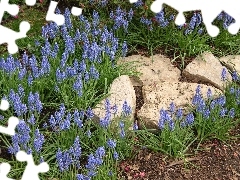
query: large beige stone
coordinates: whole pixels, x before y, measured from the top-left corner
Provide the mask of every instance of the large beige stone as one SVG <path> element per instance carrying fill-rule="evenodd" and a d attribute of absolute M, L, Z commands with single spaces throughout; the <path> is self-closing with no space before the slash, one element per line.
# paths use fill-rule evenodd
<path fill-rule="evenodd" d="M 139 77 L 140 79 L 143 83 L 143 85 L 147 85 L 159 82 L 166 82 L 164 81 L 171 82 L 177 82 L 179 79 L 181 74 L 180 70 L 172 65 L 169 58 L 167 58 L 162 55 L 155 55 L 151 57 L 150 58 L 138 55 L 135 55 L 120 59 L 117 64 L 127 63 L 131 63 L 135 65 L 133 66 L 136 66 L 136 70 L 142 74 Z"/>
<path fill-rule="evenodd" d="M 160 113 L 159 113 L 162 108 L 166 110 L 170 109 L 169 108 L 170 103 L 173 102 L 176 106 L 176 108 L 182 108 L 185 115 L 189 110 L 188 106 L 192 104 L 192 100 L 196 92 L 196 89 L 198 85 L 197 83 L 175 82 L 163 82 L 165 83 L 160 83 L 153 85 L 143 86 L 143 92 L 144 104 L 141 109 L 137 114 L 137 117 L 144 122 L 143 123 L 147 129 L 158 129 L 158 122 L 160 115 Z M 213 96 L 217 96 L 222 93 L 221 92 L 221 91 L 214 87 L 201 84 L 200 83 L 201 91 L 203 98 L 207 98 L 207 92 L 209 88 L 211 89 Z M 142 125 L 139 126 L 142 127 Z"/>
<path fill-rule="evenodd" d="M 234 71 L 236 71 L 239 75 L 240 73 L 240 55 L 227 55 L 229 56 L 222 57 L 219 59 L 229 70 L 233 72 Z"/>
<path fill-rule="evenodd" d="M 110 102 L 111 106 L 113 106 L 116 104 L 118 108 L 118 110 L 115 116 L 111 115 L 111 121 L 113 118 L 120 117 L 122 112 L 122 107 L 125 100 L 126 100 L 128 105 L 132 108 L 132 113 L 129 119 L 133 121 L 136 107 L 136 97 L 135 92 L 131 79 L 126 75 L 122 75 L 114 80 L 110 87 L 110 92 L 109 90 L 110 96 L 107 98 Z M 93 109 L 93 113 L 95 114 L 95 119 L 99 121 L 99 118 L 104 118 L 106 114 L 105 105 L 105 100 L 107 99 L 103 99 L 100 104 L 98 104 L 96 108 Z"/>
<path fill-rule="evenodd" d="M 223 90 L 225 85 L 227 81 L 225 82 L 221 80 L 221 76 L 222 70 L 224 67 L 225 66 L 222 66 L 220 62 L 212 53 L 206 52 L 198 56 L 189 64 L 187 66 L 183 71 L 182 75 L 190 79 L 194 82 L 198 82 L 199 80 L 206 83 L 209 83 L 215 87 L 219 89 Z M 229 72 L 227 72 L 227 77 L 228 81 L 232 82 L 232 78 Z"/>

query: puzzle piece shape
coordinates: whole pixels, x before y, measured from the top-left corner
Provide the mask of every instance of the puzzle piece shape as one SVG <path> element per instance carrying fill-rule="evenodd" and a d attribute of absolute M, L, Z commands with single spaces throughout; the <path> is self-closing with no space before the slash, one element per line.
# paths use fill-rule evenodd
<path fill-rule="evenodd" d="M 38 174 L 38 173 L 42 173 L 50 171 L 49 170 L 49 165 L 45 162 L 42 163 L 38 165 L 35 165 L 32 155 L 33 154 L 27 154 L 27 153 L 23 151 L 19 151 L 16 155 L 16 159 L 21 162 L 27 161 L 27 164 L 22 177 L 21 180 L 40 180 Z"/>
<path fill-rule="evenodd" d="M 203 19 L 203 23 L 205 24 L 207 31 L 210 36 L 215 37 L 219 34 L 219 28 L 216 26 L 212 24 L 212 23 L 221 12 L 224 11 L 228 14 L 235 19 L 235 23 L 232 23 L 228 28 L 228 32 L 234 35 L 237 34 L 240 28 L 240 13 L 239 9 L 240 5 L 240 1 L 238 0 L 213 0 L 209 1 L 195 0 L 180 0 L 182 1 L 176 0 L 157 0 L 152 3 L 152 4 L 150 8 L 153 12 L 157 13 L 161 11 L 162 9 L 163 4 L 170 6 L 178 11 L 179 13 L 176 17 L 175 21 L 176 25 L 180 25 L 185 24 L 186 20 L 183 13 L 189 11 L 201 10 Z M 133 1 L 135 0 L 131 0 L 129 1 Z"/>
<path fill-rule="evenodd" d="M 30 24 L 28 22 L 24 21 L 23 20 L 20 24 L 20 32 L 16 32 L 8 28 L 1 25 L 0 26 L 0 44 L 7 43 L 8 43 L 8 52 L 11 54 L 15 54 L 18 50 L 18 46 L 17 46 L 15 41 L 18 39 L 23 38 L 27 36 L 26 34 L 30 29 Z"/>
<path fill-rule="evenodd" d="M 0 44 L 7 43 L 8 45 L 8 51 L 10 54 L 14 54 L 18 51 L 18 47 L 15 42 L 18 39 L 26 37 L 26 33 L 30 30 L 30 25 L 28 22 L 22 21 L 20 24 L 20 32 L 16 32 L 8 28 L 1 25 L 0 26 Z M 15 4 L 9 4 L 9 0 L 1 0 L 0 3 L 0 23 L 2 20 L 3 16 L 5 12 L 7 12 L 13 16 L 15 16 L 18 14 L 19 10 L 19 6 Z M 32 6 L 36 4 L 36 0 L 26 0 L 26 4 L 30 6 Z"/>
<path fill-rule="evenodd" d="M 15 180 L 11 178 L 6 177 L 8 176 L 7 175 L 10 171 L 11 167 L 9 163 L 1 163 L 0 166 L 0 180 Z"/>
<path fill-rule="evenodd" d="M 34 6 L 36 4 L 36 0 L 27 0 L 25 1 L 28 6 Z"/>
<path fill-rule="evenodd" d="M 58 2 L 52 1 L 51 0 L 49 7 L 46 17 L 46 20 L 49 21 L 53 21 L 59 26 L 63 25 L 65 21 L 65 19 L 64 15 L 59 14 L 55 14 L 55 10 L 57 6 Z M 77 16 L 81 15 L 82 13 L 82 9 L 77 7 L 72 6 L 71 11 L 72 15 Z"/>
<path fill-rule="evenodd" d="M 129 0 L 130 3 L 135 3 L 139 0 Z"/>
<path fill-rule="evenodd" d="M 6 127 L 0 126 L 0 133 L 2 133 L 10 135 L 14 135 L 15 133 L 15 129 L 19 122 L 19 119 L 16 117 L 13 116 L 9 118 L 8 123 L 8 127 Z M 9 107 L 9 102 L 6 100 L 2 99 L 1 102 L 0 106 L 0 110 L 6 111 Z"/>
<path fill-rule="evenodd" d="M 16 16 L 18 14 L 19 10 L 19 9 L 18 5 L 14 4 L 9 4 L 9 0 L 1 0 L 0 3 L 0 24 L 2 21 L 3 16 L 5 12 L 5 11 L 12 15 L 12 16 Z"/>

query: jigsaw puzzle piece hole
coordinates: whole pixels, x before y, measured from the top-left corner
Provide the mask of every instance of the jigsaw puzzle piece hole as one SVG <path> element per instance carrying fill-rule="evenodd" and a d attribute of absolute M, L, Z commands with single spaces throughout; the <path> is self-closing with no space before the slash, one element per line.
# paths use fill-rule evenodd
<path fill-rule="evenodd" d="M 184 15 L 182 14 L 184 13 L 180 13 L 176 16 L 175 23 L 176 25 L 180 26 L 184 24 L 185 24 L 186 20 Z"/>
<path fill-rule="evenodd" d="M 151 11 L 153 11 L 155 13 L 159 13 L 163 8 L 163 3 L 162 3 L 157 0 L 153 2 L 150 7 Z"/>

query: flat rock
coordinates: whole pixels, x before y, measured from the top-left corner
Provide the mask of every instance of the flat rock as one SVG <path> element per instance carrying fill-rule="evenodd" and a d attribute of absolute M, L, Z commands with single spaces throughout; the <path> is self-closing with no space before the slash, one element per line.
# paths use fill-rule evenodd
<path fill-rule="evenodd" d="M 155 55 L 150 57 L 150 58 L 138 55 L 133 55 L 128 57 L 122 58 L 118 61 L 118 64 L 127 63 L 129 63 L 136 67 L 136 70 L 142 74 L 139 77 L 143 84 L 144 85 L 148 85 L 153 84 L 159 82 L 166 82 L 164 81 L 171 82 L 177 82 L 179 79 L 181 74 L 180 70 L 175 67 L 171 64 L 170 59 L 162 55 Z"/>
<path fill-rule="evenodd" d="M 225 56 L 218 59 L 232 72 L 235 71 L 239 74 L 240 74 L 240 55 L 227 55 L 229 56 Z"/>
<path fill-rule="evenodd" d="M 153 86 L 151 85 L 143 86 L 143 92 L 144 104 L 140 110 L 137 114 L 137 117 L 140 118 L 147 129 L 158 129 L 158 122 L 160 115 L 160 113 L 159 113 L 162 108 L 166 110 L 168 110 L 171 102 L 174 102 L 176 108 L 182 108 L 185 114 L 187 113 L 189 109 L 188 108 L 190 104 L 191 106 L 192 100 L 196 92 L 196 89 L 198 85 L 197 83 L 177 82 L 165 82 L 163 83 L 158 83 Z M 200 83 L 201 91 L 203 98 L 207 98 L 207 92 L 209 88 L 210 88 L 214 97 L 217 97 L 220 93 L 221 95 L 221 91 L 214 87 L 201 84 Z M 141 123 L 140 125 L 140 129 L 142 127 Z"/>
<path fill-rule="evenodd" d="M 222 81 L 221 78 L 222 68 L 223 70 L 224 66 L 222 66 L 220 62 L 212 53 L 206 52 L 198 56 L 189 64 L 186 67 L 183 71 L 182 75 L 186 77 L 187 78 L 192 80 L 192 82 L 196 82 L 201 81 L 205 83 L 209 83 L 215 87 L 221 90 L 224 90 L 224 86 L 226 85 L 226 82 Z M 232 79 L 231 74 L 227 71 L 227 78 L 231 83 Z"/>
<path fill-rule="evenodd" d="M 135 92 L 131 79 L 126 75 L 122 75 L 114 80 L 112 83 L 110 87 L 110 92 L 109 90 L 110 96 L 107 98 L 110 102 L 111 106 L 117 105 L 118 110 L 115 116 L 111 115 L 111 121 L 113 118 L 120 117 L 122 112 L 122 107 L 125 100 L 127 101 L 128 107 L 129 105 L 132 109 L 132 113 L 129 119 L 133 121 L 136 107 L 136 96 Z M 106 114 L 105 105 L 105 100 L 107 99 L 103 99 L 100 104 L 98 104 L 96 108 L 93 109 L 93 113 L 95 114 L 95 119 L 99 121 L 99 118 L 104 118 Z"/>

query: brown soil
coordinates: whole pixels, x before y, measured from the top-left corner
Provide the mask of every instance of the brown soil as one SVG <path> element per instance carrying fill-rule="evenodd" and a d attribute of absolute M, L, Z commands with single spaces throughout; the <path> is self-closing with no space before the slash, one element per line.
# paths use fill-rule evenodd
<path fill-rule="evenodd" d="M 237 140 L 226 143 L 220 142 L 217 140 L 213 140 L 206 142 L 200 146 L 201 151 L 194 153 L 194 148 L 191 149 L 192 154 L 182 159 L 176 159 L 170 158 L 162 153 L 157 152 L 157 153 L 147 149 L 141 149 L 140 151 L 133 159 L 129 160 L 122 161 L 119 167 L 119 179 L 123 179 L 128 180 L 132 179 L 157 180 L 182 180 L 186 179 L 199 180 L 236 180 L 240 179 L 240 139 L 235 139 Z M 240 129 L 239 127 L 235 129 L 234 134 L 239 134 Z"/>

